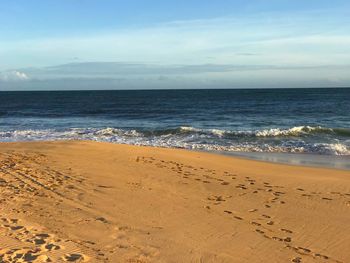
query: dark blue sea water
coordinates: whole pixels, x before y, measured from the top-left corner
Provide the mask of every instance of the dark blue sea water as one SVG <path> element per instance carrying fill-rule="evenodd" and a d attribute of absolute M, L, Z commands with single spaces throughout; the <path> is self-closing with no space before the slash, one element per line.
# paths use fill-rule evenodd
<path fill-rule="evenodd" d="M 247 152 L 297 152 L 330 155 L 350 155 L 350 89 L 290 89 L 248 90 L 172 90 L 126 91 L 62 91 L 40 92 L 0 92 L 0 141 L 56 140 L 67 139 L 83 139 L 142 145 L 148 145 L 228 152 L 242 151 Z"/>

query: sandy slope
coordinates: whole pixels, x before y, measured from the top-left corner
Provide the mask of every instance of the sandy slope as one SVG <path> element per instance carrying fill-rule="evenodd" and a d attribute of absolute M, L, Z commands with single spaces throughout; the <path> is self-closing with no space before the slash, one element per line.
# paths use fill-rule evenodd
<path fill-rule="evenodd" d="M 90 142 L 42 142 L 38 143 L 18 143 L 0 144 L 0 262 L 311 262 L 350 262 L 350 171 L 297 167 L 257 162 L 216 155 L 178 150 L 141 147 Z"/>

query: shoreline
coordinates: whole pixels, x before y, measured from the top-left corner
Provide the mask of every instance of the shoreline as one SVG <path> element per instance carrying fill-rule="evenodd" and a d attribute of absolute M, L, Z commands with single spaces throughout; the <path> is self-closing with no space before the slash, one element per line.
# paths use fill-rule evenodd
<path fill-rule="evenodd" d="M 260 161 L 270 163 L 282 164 L 295 166 L 312 167 L 317 167 L 333 169 L 342 170 L 350 170 L 350 156 L 321 155 L 312 154 L 304 153 L 281 153 L 259 152 L 220 152 L 220 154 L 230 156 L 237 158 L 243 158 L 243 159 Z"/>
<path fill-rule="evenodd" d="M 316 167 L 350 171 L 350 155 L 329 155 L 305 153 L 274 152 L 242 152 L 211 150 L 201 150 L 176 147 L 141 145 L 125 143 L 110 142 L 94 140 L 72 140 L 38 140 L 22 141 L 0 142 L 0 144 L 33 143 L 69 142 L 88 142 L 105 143 L 117 145 L 124 145 L 140 147 L 155 148 L 167 149 L 182 150 L 194 152 L 214 154 L 224 156 L 229 156 L 246 160 L 252 160 L 275 164 L 290 165 L 294 166 L 311 167 L 318 168 Z"/>
<path fill-rule="evenodd" d="M 246 159 L 212 153 L 166 148 L 138 146 L 88 141 L 52 141 L 48 142 L 28 142 L 0 143 L 0 207 L 2 215 L 0 219 L 0 261 L 11 262 L 22 256 L 33 259 L 25 262 L 123 262 L 296 262 L 349 262 L 350 231 L 348 225 L 350 218 L 350 171 L 327 168 L 287 165 Z"/>

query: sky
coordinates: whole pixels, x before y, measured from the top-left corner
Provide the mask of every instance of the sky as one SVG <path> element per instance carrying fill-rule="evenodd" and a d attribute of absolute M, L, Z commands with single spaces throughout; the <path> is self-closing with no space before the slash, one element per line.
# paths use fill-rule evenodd
<path fill-rule="evenodd" d="M 222 0 L 218 1 L 210 0 L 58 0 L 0 0 L 0 90 L 63 89 L 119 89 L 196 88 L 270 88 L 317 87 L 350 87 L 350 1 L 346 0 Z"/>

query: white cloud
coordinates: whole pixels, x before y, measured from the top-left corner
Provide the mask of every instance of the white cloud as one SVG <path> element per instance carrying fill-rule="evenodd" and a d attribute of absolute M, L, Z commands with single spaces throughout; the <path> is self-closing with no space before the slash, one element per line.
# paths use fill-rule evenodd
<path fill-rule="evenodd" d="M 26 73 L 15 70 L 14 71 L 0 72 L 0 80 L 5 81 L 22 81 L 29 80 L 29 76 Z"/>

